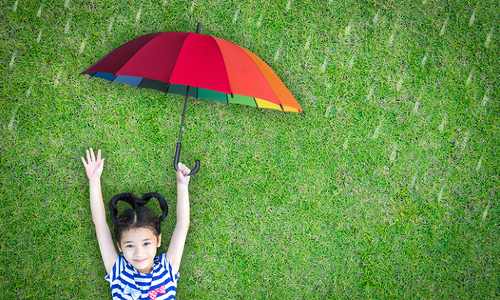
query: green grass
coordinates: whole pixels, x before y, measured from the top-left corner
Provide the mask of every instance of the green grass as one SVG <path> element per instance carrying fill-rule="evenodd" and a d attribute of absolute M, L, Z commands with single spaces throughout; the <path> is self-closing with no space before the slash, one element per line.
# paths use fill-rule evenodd
<path fill-rule="evenodd" d="M 162 230 L 167 237 L 175 225 L 175 179 L 172 164 L 182 112 L 183 98 L 77 75 L 112 49 L 142 34 L 163 31 L 195 31 L 197 22 L 202 22 L 202 32 L 232 41 L 252 51 L 271 66 L 307 112 L 307 116 L 192 99 L 188 108 L 181 160 L 191 166 L 199 158 L 203 168 L 190 180 L 191 224 L 181 267 L 177 298 L 283 299 L 402 298 L 424 299 L 471 298 L 491 299 L 500 297 L 499 159 L 500 141 L 499 45 L 500 7 L 497 1 L 270 1 L 122 1 L 111 4 L 106 1 L 7 1 L 1 2 L 0 87 L 0 182 L 0 294 L 2 299 L 108 299 L 110 294 L 91 218 L 87 180 L 80 158 L 88 147 L 101 148 L 106 161 L 103 177 L 103 194 L 106 203 L 116 193 L 131 192 L 140 195 L 153 190 L 164 195 L 171 208 Z M 158 214 L 159 208 L 149 205 Z"/>

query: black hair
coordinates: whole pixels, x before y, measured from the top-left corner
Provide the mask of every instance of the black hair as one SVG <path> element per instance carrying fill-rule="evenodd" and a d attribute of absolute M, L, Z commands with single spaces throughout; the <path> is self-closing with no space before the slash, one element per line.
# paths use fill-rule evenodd
<path fill-rule="evenodd" d="M 122 193 L 114 196 L 109 203 L 110 213 L 114 228 L 115 239 L 117 243 L 120 243 L 123 232 L 131 229 L 142 228 L 147 228 L 153 231 L 154 235 L 158 238 L 161 232 L 161 222 L 164 220 L 168 213 L 168 206 L 164 198 L 157 193 L 148 193 L 139 198 L 135 195 L 131 193 Z M 144 207 L 151 198 L 156 198 L 159 202 L 163 214 L 158 218 L 149 208 Z M 117 209 L 116 205 L 119 200 L 129 203 L 132 207 L 132 209 L 126 209 L 117 219 Z"/>

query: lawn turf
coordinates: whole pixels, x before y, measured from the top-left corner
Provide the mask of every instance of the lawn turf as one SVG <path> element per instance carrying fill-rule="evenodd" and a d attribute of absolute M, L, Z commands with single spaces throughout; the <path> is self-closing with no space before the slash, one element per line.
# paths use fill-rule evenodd
<path fill-rule="evenodd" d="M 272 67 L 304 109 L 307 116 L 190 98 L 180 160 L 190 166 L 199 158 L 203 166 L 190 182 L 191 226 L 185 247 L 177 293 L 177 299 L 206 299 L 216 297 L 234 299 L 325 299 L 362 298 L 391 299 L 500 298 L 499 157 L 500 140 L 499 59 L 500 6 L 497 1 L 161 1 L 3 1 L 0 5 L 2 19 L 0 53 L 1 94 L 0 135 L 0 299 L 109 299 L 110 293 L 93 226 L 88 198 L 88 182 L 80 158 L 88 147 L 101 148 L 106 161 L 102 180 L 105 203 L 116 193 L 132 192 L 138 195 L 154 191 L 165 195 L 171 210 L 161 229 L 166 238 L 175 226 L 175 177 L 172 165 L 184 98 L 77 75 L 111 50 L 142 34 L 165 31 L 195 31 L 197 22 L 202 22 L 202 33 L 226 39 L 252 51 Z M 158 214 L 160 210 L 153 202 L 147 205 Z"/>

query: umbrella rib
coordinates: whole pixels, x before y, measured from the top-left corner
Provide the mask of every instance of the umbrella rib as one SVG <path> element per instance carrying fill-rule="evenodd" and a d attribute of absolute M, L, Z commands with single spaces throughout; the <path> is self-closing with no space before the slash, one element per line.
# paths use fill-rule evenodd
<path fill-rule="evenodd" d="M 145 78 L 143 77 L 139 84 L 138 84 L 137 88 L 139 88 L 142 83 L 143 82 Z"/>
<path fill-rule="evenodd" d="M 285 84 L 281 81 L 277 75 L 269 66 L 265 61 L 260 58 L 254 53 L 247 49 L 240 46 L 237 47 L 240 47 L 244 52 L 248 52 L 247 54 L 265 79 L 266 79 L 266 83 L 278 101 L 278 105 L 280 105 L 282 110 L 285 111 L 283 105 L 282 107 L 282 102 L 280 98 L 272 85 L 270 84 L 268 79 L 266 75 L 262 71 L 256 61 L 250 54 L 251 54 L 261 61 L 262 61 L 262 63 L 268 67 L 269 67 L 270 71 L 280 80 L 281 84 L 286 88 Z M 268 102 L 275 104 L 277 104 L 276 103 L 269 101 Z"/>
<path fill-rule="evenodd" d="M 93 67 L 97 65 L 99 63 L 105 58 L 109 55 L 113 53 L 116 50 L 124 45 L 125 44 L 121 45 L 113 50 L 109 52 L 103 57 L 96 62 L 84 71 L 81 73 L 85 73 Z"/>
<path fill-rule="evenodd" d="M 109 52 L 103 57 L 100 59 L 95 63 L 84 71 L 85 73 L 89 70 L 91 69 L 102 61 L 108 56 L 112 55 L 115 51 L 122 47 L 123 47 L 128 43 L 124 43 L 126 44 L 123 44 L 113 50 Z M 152 33 L 149 35 L 157 35 L 152 38 L 153 39 L 157 36 L 161 34 L 162 33 Z M 122 66 L 121 66 L 120 69 L 124 67 Z M 115 71 L 118 72 L 119 70 Z M 142 50 L 142 47 L 141 48 Z"/>
<path fill-rule="evenodd" d="M 153 37 L 153 38 L 148 41 L 141 46 L 140 47 L 132 56 L 132 57 L 129 58 L 126 63 L 121 66 L 116 72 L 117 75 L 130 61 L 131 60 L 147 45 L 163 33 L 151 33 L 151 35 L 157 35 Z M 122 45 L 123 46 L 126 44 Z"/>

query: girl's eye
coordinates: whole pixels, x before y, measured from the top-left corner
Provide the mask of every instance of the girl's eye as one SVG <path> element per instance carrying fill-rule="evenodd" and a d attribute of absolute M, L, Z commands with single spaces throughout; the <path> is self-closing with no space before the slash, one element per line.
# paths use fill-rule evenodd
<path fill-rule="evenodd" d="M 126 248 L 132 248 L 134 246 L 130 245 L 127 245 Z"/>
<path fill-rule="evenodd" d="M 145 245 L 143 246 L 147 246 L 151 243 L 148 242 L 143 244 Z"/>

